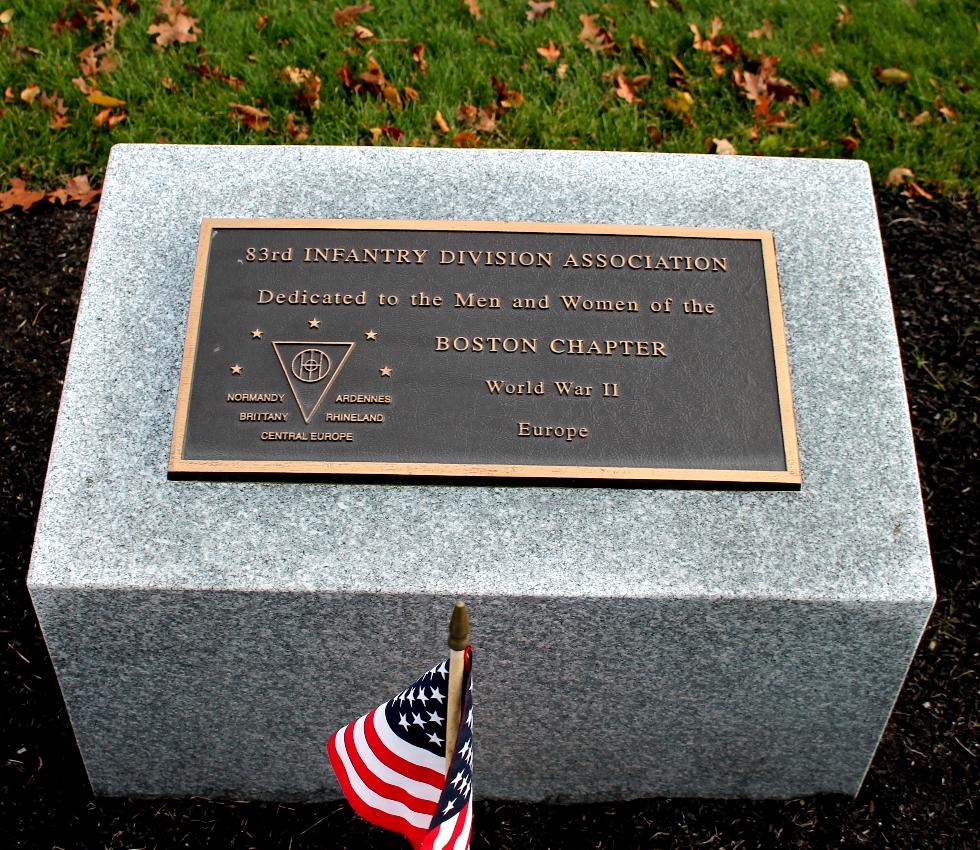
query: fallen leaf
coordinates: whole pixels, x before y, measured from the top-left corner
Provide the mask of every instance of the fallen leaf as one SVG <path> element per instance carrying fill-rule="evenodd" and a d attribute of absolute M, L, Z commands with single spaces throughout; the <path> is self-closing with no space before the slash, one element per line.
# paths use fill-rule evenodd
<path fill-rule="evenodd" d="M 107 107 L 97 112 L 92 121 L 94 127 L 98 128 L 104 125 L 108 119 L 112 109 Z"/>
<path fill-rule="evenodd" d="M 499 110 L 502 111 L 522 105 L 524 100 L 522 93 L 512 89 L 508 89 L 506 82 L 491 75 L 491 83 L 497 96 L 497 105 Z"/>
<path fill-rule="evenodd" d="M 419 73 L 425 73 L 428 67 L 428 62 L 424 57 L 425 47 L 424 43 L 419 42 L 411 47 L 411 58 L 419 67 Z"/>
<path fill-rule="evenodd" d="M 401 110 L 403 106 L 402 100 L 397 88 L 391 85 L 382 86 L 382 96 L 383 98 L 393 110 Z"/>
<path fill-rule="evenodd" d="M 256 107 L 233 102 L 229 102 L 230 116 L 237 117 L 247 128 L 257 131 L 267 130 L 269 124 L 269 115 L 268 111 Z"/>
<path fill-rule="evenodd" d="M 646 130 L 651 139 L 655 144 L 659 144 L 663 139 L 663 134 L 656 124 L 650 124 L 646 126 Z"/>
<path fill-rule="evenodd" d="M 935 106 L 938 114 L 945 118 L 948 122 L 953 123 L 957 116 L 954 110 L 950 107 L 942 102 L 939 96 L 937 96 L 934 101 Z"/>
<path fill-rule="evenodd" d="M 930 119 L 931 113 L 927 110 L 921 112 L 914 116 L 911 122 L 912 126 L 918 126 L 924 123 Z"/>
<path fill-rule="evenodd" d="M 549 64 L 556 61 L 561 54 L 560 49 L 555 46 L 553 40 L 549 39 L 548 45 L 539 47 L 535 51 L 544 58 Z"/>
<path fill-rule="evenodd" d="M 838 90 L 847 87 L 849 84 L 849 79 L 847 75 L 844 71 L 835 69 L 830 69 L 827 78 L 827 82 L 834 86 Z"/>
<path fill-rule="evenodd" d="M 909 72 L 893 66 L 886 68 L 875 68 L 875 77 L 882 83 L 886 85 L 901 85 L 906 83 L 910 78 Z"/>
<path fill-rule="evenodd" d="M 561 63 L 556 70 L 556 75 L 558 79 L 564 79 L 569 67 L 567 63 Z"/>
<path fill-rule="evenodd" d="M 290 112 L 287 116 L 285 128 L 288 134 L 293 141 L 305 141 L 309 135 L 309 125 L 304 123 L 297 125 L 294 119 L 296 113 Z"/>
<path fill-rule="evenodd" d="M 68 8 L 66 7 L 50 25 L 50 30 L 53 34 L 57 34 L 67 31 L 77 31 L 88 24 L 88 20 L 77 10 L 72 10 L 72 14 L 66 18 Z"/>
<path fill-rule="evenodd" d="M 480 144 L 479 136 L 474 133 L 466 131 L 460 131 L 453 138 L 453 145 L 459 147 L 474 147 Z"/>
<path fill-rule="evenodd" d="M 14 102 L 15 98 L 14 94 L 10 86 L 7 86 L 4 91 L 4 98 L 5 102 Z"/>
<path fill-rule="evenodd" d="M 10 23 L 14 17 L 15 11 L 13 8 L 9 8 L 0 12 L 0 24 L 6 25 Z"/>
<path fill-rule="evenodd" d="M 542 3 L 537 0 L 528 0 L 528 4 L 529 8 L 526 13 L 527 20 L 532 21 L 545 16 L 547 12 L 554 9 L 556 5 L 555 0 L 544 0 Z"/>
<path fill-rule="evenodd" d="M 633 103 L 638 101 L 633 86 L 629 81 L 621 71 L 615 74 L 614 81 L 614 93 L 628 103 Z"/>
<path fill-rule="evenodd" d="M 319 97 L 322 82 L 320 77 L 313 70 L 288 66 L 281 71 L 281 77 L 299 87 L 294 93 L 294 98 L 299 106 L 304 110 L 311 111 L 318 109 L 321 104 Z"/>
<path fill-rule="evenodd" d="M 913 180 L 910 180 L 903 193 L 904 194 L 911 198 L 918 196 L 931 200 L 933 199 L 933 195 L 928 192 Z"/>
<path fill-rule="evenodd" d="M 770 22 L 768 18 L 764 18 L 762 25 L 757 29 L 748 31 L 747 35 L 751 38 L 760 38 L 764 37 L 768 38 L 772 38 L 773 34 Z"/>
<path fill-rule="evenodd" d="M 488 37 L 481 33 L 476 33 L 474 37 L 476 42 L 479 43 L 485 44 L 493 48 L 495 48 L 499 45 L 492 39 Z"/>
<path fill-rule="evenodd" d="M 20 178 L 10 178 L 10 189 L 0 194 L 0 211 L 6 211 L 16 205 L 25 211 L 45 197 L 44 191 L 28 190 L 24 181 Z"/>
<path fill-rule="evenodd" d="M 198 55 L 202 57 L 202 61 L 197 64 L 189 63 L 184 63 L 183 67 L 187 70 L 193 71 L 204 79 L 212 78 L 221 80 L 236 89 L 240 89 L 244 87 L 244 81 L 235 76 L 222 73 L 218 64 L 212 66 L 208 66 L 206 53 L 203 47 L 198 47 Z"/>
<path fill-rule="evenodd" d="M 125 104 L 125 101 L 94 90 L 86 99 L 89 102 L 99 106 L 110 107 L 117 107 Z"/>
<path fill-rule="evenodd" d="M 338 7 L 333 10 L 332 17 L 333 23 L 337 26 L 345 26 L 356 22 L 358 15 L 368 12 L 373 11 L 373 5 L 369 2 L 365 2 L 360 4 L 353 4 L 342 8 Z"/>
<path fill-rule="evenodd" d="M 260 14 L 257 19 L 255 25 L 255 29 L 261 31 L 268 23 L 270 18 L 268 14 Z"/>
<path fill-rule="evenodd" d="M 79 175 L 67 179 L 64 187 L 69 201 L 77 201 L 81 207 L 84 207 L 99 197 L 101 193 L 101 188 L 92 188 L 89 179 L 87 175 Z"/>
<path fill-rule="evenodd" d="M 92 86 L 82 77 L 76 77 L 71 80 L 72 84 L 84 94 L 87 95 L 93 91 Z"/>
<path fill-rule="evenodd" d="M 102 24 L 105 31 L 105 42 L 109 47 L 113 43 L 116 31 L 125 18 L 124 14 L 118 7 L 120 0 L 111 0 L 107 3 L 102 0 L 94 4 L 92 19 Z"/>
<path fill-rule="evenodd" d="M 620 46 L 613 37 L 611 20 L 607 19 L 610 28 L 603 27 L 597 24 L 598 13 L 592 14 L 582 14 L 578 17 L 582 23 L 582 29 L 578 37 L 591 51 L 598 53 L 610 53 L 620 51 Z"/>
<path fill-rule="evenodd" d="M 176 43 L 188 43 L 196 41 L 199 30 L 197 26 L 198 19 L 187 15 L 179 3 L 175 8 L 166 3 L 161 3 L 158 8 L 160 13 L 167 16 L 166 20 L 151 24 L 147 29 L 148 34 L 155 36 L 156 46 L 162 50 Z"/>
<path fill-rule="evenodd" d="M 125 112 L 110 114 L 107 123 L 107 125 L 110 129 L 123 121 L 128 117 Z"/>
<path fill-rule="evenodd" d="M 665 106 L 672 112 L 679 115 L 686 115 L 690 113 L 693 107 L 693 96 L 688 92 L 678 92 L 676 96 L 666 96 L 663 101 Z"/>
<path fill-rule="evenodd" d="M 418 102 L 420 99 L 420 94 L 416 88 L 409 86 L 404 86 L 402 89 L 402 94 L 405 101 L 411 101 Z"/>
<path fill-rule="evenodd" d="M 386 136 L 396 142 L 404 137 L 404 131 L 395 126 L 390 126 L 385 125 L 381 126 L 369 128 L 372 135 L 372 143 L 376 144 L 382 136 Z"/>
<path fill-rule="evenodd" d="M 477 0 L 463 0 L 468 10 L 473 17 L 479 20 L 482 16 Z"/>
<path fill-rule="evenodd" d="M 713 153 L 721 155 L 736 155 L 737 151 L 731 142 L 725 138 L 712 138 L 713 148 Z"/>
<path fill-rule="evenodd" d="M 161 78 L 160 82 L 163 87 L 168 90 L 174 92 L 178 90 L 177 84 L 169 77 L 166 76 Z"/>
<path fill-rule="evenodd" d="M 440 131 L 447 134 L 451 129 L 439 110 L 437 110 L 434 116 L 434 122 Z"/>
<path fill-rule="evenodd" d="M 70 126 L 70 120 L 68 116 L 68 111 L 65 105 L 62 97 L 55 93 L 49 97 L 42 93 L 41 98 L 42 107 L 51 112 L 49 120 L 49 128 L 55 130 L 65 129 Z"/>
<path fill-rule="evenodd" d="M 32 104 L 39 94 L 40 92 L 40 88 L 38 84 L 33 84 L 23 89 L 20 93 L 20 99 L 28 104 Z"/>
<path fill-rule="evenodd" d="M 853 136 L 850 135 L 840 136 L 839 139 L 843 145 L 845 153 L 848 155 L 852 154 L 860 144 L 859 140 Z"/>
<path fill-rule="evenodd" d="M 354 27 L 351 35 L 355 40 L 367 41 L 375 39 L 375 34 L 367 28 L 359 24 Z"/>
<path fill-rule="evenodd" d="M 838 12 L 835 18 L 837 28 L 841 28 L 852 20 L 852 16 L 850 11 L 846 5 L 842 4 L 837 4 Z"/>
<path fill-rule="evenodd" d="M 895 167 L 889 171 L 885 181 L 886 186 L 900 186 L 905 182 L 914 178 L 914 174 L 911 169 L 904 167 Z"/>
<path fill-rule="evenodd" d="M 647 47 L 643 39 L 635 33 L 630 33 L 629 42 L 631 47 L 635 53 L 645 56 L 648 52 Z"/>
<path fill-rule="evenodd" d="M 496 107 L 489 105 L 478 107 L 471 105 L 462 105 L 457 111 L 456 117 L 457 121 L 468 125 L 475 130 L 487 133 L 493 133 L 496 129 Z"/>

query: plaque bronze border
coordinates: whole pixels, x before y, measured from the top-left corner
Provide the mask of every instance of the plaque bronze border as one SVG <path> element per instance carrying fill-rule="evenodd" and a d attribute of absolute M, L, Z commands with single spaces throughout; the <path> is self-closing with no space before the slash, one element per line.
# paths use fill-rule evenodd
<path fill-rule="evenodd" d="M 244 219 L 204 218 L 201 223 L 178 391 L 169 464 L 169 473 L 215 476 L 251 473 L 268 477 L 299 474 L 450 477 L 662 481 L 759 485 L 800 486 L 801 476 L 788 360 L 773 233 L 768 230 L 635 225 L 469 220 L 329 219 Z M 785 463 L 785 470 L 754 470 L 458 463 L 303 461 L 241 461 L 185 459 L 182 455 L 212 231 L 223 228 L 282 229 L 440 230 L 696 237 L 719 239 L 758 239 L 762 245 Z"/>

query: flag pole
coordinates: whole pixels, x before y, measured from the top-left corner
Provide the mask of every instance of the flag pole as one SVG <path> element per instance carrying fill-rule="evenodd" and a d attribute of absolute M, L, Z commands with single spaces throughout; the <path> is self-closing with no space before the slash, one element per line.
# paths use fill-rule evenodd
<path fill-rule="evenodd" d="M 448 774 L 456 745 L 462 702 L 462 684 L 464 674 L 465 650 L 469 643 L 469 627 L 468 612 L 464 602 L 458 600 L 454 606 L 449 627 L 450 666 L 449 673 L 446 731 L 446 755 L 444 772 Z"/>

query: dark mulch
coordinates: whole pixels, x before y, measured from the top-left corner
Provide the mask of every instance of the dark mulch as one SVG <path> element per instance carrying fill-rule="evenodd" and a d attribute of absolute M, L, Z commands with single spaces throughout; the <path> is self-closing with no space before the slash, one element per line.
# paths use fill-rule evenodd
<path fill-rule="evenodd" d="M 656 800 L 614 804 L 559 806 L 485 803 L 478 806 L 474 848 L 851 848 L 974 848 L 978 820 L 977 737 L 977 529 L 973 478 L 978 453 L 976 353 L 980 215 L 946 201 L 913 203 L 885 194 L 879 201 L 909 390 L 940 599 L 866 783 L 857 799 L 824 798 L 775 802 Z M 2 381 L 0 424 L 3 442 L 0 599 L 0 844 L 15 848 L 195 848 L 199 847 L 404 848 L 402 840 L 360 822 L 344 804 L 292 805 L 176 800 L 92 800 L 51 666 L 24 586 L 32 535 L 93 219 L 86 210 L 41 207 L 30 213 L 0 214 Z"/>

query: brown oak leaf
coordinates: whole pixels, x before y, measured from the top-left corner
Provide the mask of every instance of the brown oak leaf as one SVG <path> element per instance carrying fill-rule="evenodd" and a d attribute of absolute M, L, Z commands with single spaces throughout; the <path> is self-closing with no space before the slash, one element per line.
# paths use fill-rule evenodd
<path fill-rule="evenodd" d="M 479 136 L 472 132 L 466 131 L 459 131 L 453 138 L 453 145 L 457 147 L 472 147 L 479 146 L 480 142 Z"/>
<path fill-rule="evenodd" d="M 463 0 L 469 12 L 475 19 L 482 19 L 482 14 L 479 6 L 477 0 Z"/>
<path fill-rule="evenodd" d="M 81 207 L 84 207 L 98 198 L 101 194 L 101 188 L 92 188 L 88 176 L 83 174 L 78 176 L 70 177 L 67 180 L 64 187 L 68 201 L 77 201 Z"/>
<path fill-rule="evenodd" d="M 236 118 L 242 122 L 248 128 L 255 131 L 262 131 L 268 129 L 269 123 L 269 114 L 267 110 L 252 106 L 233 102 L 229 102 L 228 106 L 230 110 L 229 117 Z"/>
<path fill-rule="evenodd" d="M 827 81 L 837 89 L 843 89 L 849 85 L 849 79 L 847 75 L 844 71 L 836 69 L 830 69 L 828 72 Z"/>
<path fill-rule="evenodd" d="M 418 65 L 420 73 L 425 73 L 428 67 L 428 62 L 424 57 L 425 47 L 424 43 L 419 42 L 412 46 L 411 51 L 411 59 Z"/>
<path fill-rule="evenodd" d="M 607 19 L 608 28 L 599 25 L 596 21 L 598 13 L 592 14 L 582 14 L 578 17 L 582 23 L 582 29 L 578 37 L 591 51 L 598 53 L 609 53 L 618 52 L 621 48 L 613 37 L 611 20 Z"/>
<path fill-rule="evenodd" d="M 309 136 L 309 125 L 304 123 L 297 125 L 294 119 L 296 113 L 290 112 L 287 116 L 285 128 L 288 134 L 293 141 L 305 141 Z"/>
<path fill-rule="evenodd" d="M 44 191 L 27 190 L 24 180 L 15 177 L 10 179 L 10 189 L 5 192 L 0 193 L 0 211 L 6 211 L 16 205 L 25 211 L 45 197 Z"/>
<path fill-rule="evenodd" d="M 614 75 L 614 93 L 628 103 L 639 102 L 632 84 L 621 70 Z"/>
<path fill-rule="evenodd" d="M 529 8 L 526 13 L 526 18 L 530 21 L 544 17 L 548 11 L 553 10 L 556 5 L 556 0 L 528 0 L 528 4 Z"/>
<path fill-rule="evenodd" d="M 371 2 L 364 2 L 364 3 L 348 5 L 342 8 L 340 7 L 335 8 L 332 14 L 333 23 L 337 26 L 345 26 L 355 23 L 359 15 L 372 11 L 374 10 Z"/>
<path fill-rule="evenodd" d="M 197 34 L 200 30 L 197 25 L 198 19 L 189 16 L 187 8 L 180 2 L 172 2 L 172 0 L 163 0 L 158 5 L 158 16 L 162 15 L 165 19 L 149 26 L 147 30 L 148 34 L 155 36 L 156 45 L 160 50 L 165 49 L 175 43 L 189 43 L 197 40 Z"/>
<path fill-rule="evenodd" d="M 555 62 L 561 54 L 560 49 L 555 46 L 553 40 L 549 39 L 548 45 L 537 47 L 536 52 L 544 58 L 549 64 Z"/>
<path fill-rule="evenodd" d="M 713 153 L 721 155 L 736 155 L 737 151 L 732 143 L 727 138 L 712 138 L 711 140 Z"/>
<path fill-rule="evenodd" d="M 294 97 L 298 105 L 304 110 L 311 111 L 318 109 L 321 104 L 319 97 L 322 82 L 320 77 L 313 70 L 288 66 L 281 73 L 282 78 L 291 82 L 299 88 L 294 93 Z"/>

